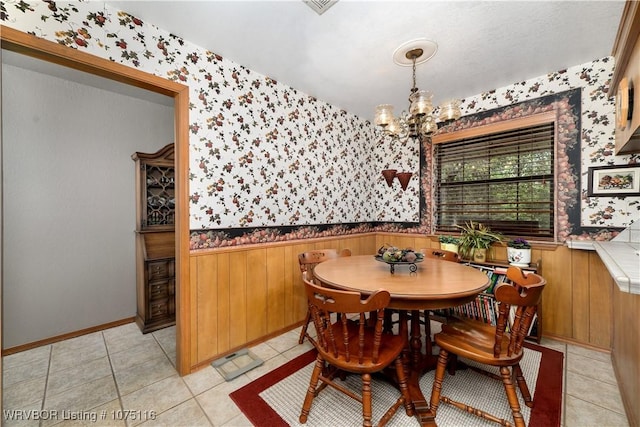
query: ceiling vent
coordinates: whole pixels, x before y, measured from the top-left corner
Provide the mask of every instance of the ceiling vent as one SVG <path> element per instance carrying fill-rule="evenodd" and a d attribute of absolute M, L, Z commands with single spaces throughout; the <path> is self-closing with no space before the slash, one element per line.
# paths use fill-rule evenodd
<path fill-rule="evenodd" d="M 321 15 L 334 5 L 339 0 L 304 0 L 302 1 L 312 9 L 319 15 Z"/>

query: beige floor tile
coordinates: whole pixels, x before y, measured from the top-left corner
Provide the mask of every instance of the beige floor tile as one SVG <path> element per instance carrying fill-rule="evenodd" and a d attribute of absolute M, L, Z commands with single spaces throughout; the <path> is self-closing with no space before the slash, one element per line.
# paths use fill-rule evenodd
<path fill-rule="evenodd" d="M 128 394 L 122 395 L 122 403 L 124 411 L 133 414 L 140 414 L 139 419 L 132 419 L 127 425 L 136 425 L 151 420 L 167 410 L 175 407 L 193 397 L 183 381 L 177 374 L 153 383 L 145 387 Z"/>
<path fill-rule="evenodd" d="M 567 344 L 567 353 L 571 353 L 608 363 L 611 363 L 611 356 L 609 352 L 601 351 L 587 348 L 571 344 Z"/>
<path fill-rule="evenodd" d="M 241 375 L 232 381 L 223 383 L 197 396 L 196 399 L 212 423 L 217 426 L 228 422 L 241 413 L 239 409 L 228 395 L 241 387 L 251 382 L 246 375 Z"/>
<path fill-rule="evenodd" d="M 111 366 L 108 357 L 104 357 L 82 364 L 77 365 L 67 369 L 53 372 L 49 375 L 47 386 L 47 395 L 55 395 L 79 385 L 104 377 L 112 375 Z"/>
<path fill-rule="evenodd" d="M 568 353 L 566 359 L 567 370 L 590 378 L 608 383 L 615 386 L 617 383 L 611 362 L 606 362 L 596 359 L 586 357 L 576 353 Z"/>
<path fill-rule="evenodd" d="M 3 404 L 3 409 L 23 409 L 30 406 L 35 402 L 42 402 L 44 398 L 46 380 L 46 376 L 42 376 L 34 379 L 17 383 L 3 388 L 2 398 Z"/>
<path fill-rule="evenodd" d="M 112 375 L 94 380 L 90 382 L 79 385 L 59 394 L 46 396 L 44 409 L 49 410 L 54 410 L 58 413 L 68 412 L 77 413 L 84 411 L 89 411 L 94 408 L 112 401 L 118 398 L 118 395 Z M 50 422 L 42 424 L 46 426 L 55 424 L 54 419 Z"/>
<path fill-rule="evenodd" d="M 298 345 L 299 334 L 299 330 L 292 330 L 266 341 L 267 344 L 280 353 L 288 350 Z"/>
<path fill-rule="evenodd" d="M 184 376 L 183 379 L 193 394 L 193 395 L 197 395 L 218 385 L 226 381 L 219 372 L 211 366 L 207 366 L 194 373 Z"/>
<path fill-rule="evenodd" d="M 22 364 L 8 368 L 3 365 L 3 386 L 6 387 L 20 382 L 32 380 L 41 377 L 46 377 L 49 367 L 48 357 L 46 360 L 35 361 L 27 364 Z"/>
<path fill-rule="evenodd" d="M 147 361 L 141 364 L 135 365 L 127 369 L 114 371 L 116 380 L 120 394 L 125 395 L 135 391 L 176 374 L 176 370 L 164 355 Z"/>
<path fill-rule="evenodd" d="M 280 353 L 272 347 L 266 343 L 262 343 L 249 348 L 251 352 L 264 361 L 268 360 L 273 357 L 277 356 Z"/>
<path fill-rule="evenodd" d="M 174 427 L 177 426 L 204 427 L 211 426 L 213 425 L 208 419 L 202 409 L 194 398 L 188 400 L 158 415 L 155 420 L 149 420 L 140 425 L 145 427 L 158 426 Z"/>
<path fill-rule="evenodd" d="M 248 371 L 243 375 L 246 375 L 249 379 L 254 380 L 262 376 L 283 365 L 290 360 L 282 355 L 279 355 L 266 361 L 261 365 Z"/>
<path fill-rule="evenodd" d="M 79 364 L 83 364 L 93 360 L 99 359 L 107 355 L 106 347 L 104 341 L 92 340 L 93 341 L 88 341 L 86 346 L 78 348 L 72 348 L 65 346 L 57 346 L 54 344 L 51 357 L 50 372 L 54 372 L 71 368 Z"/>
<path fill-rule="evenodd" d="M 29 405 L 19 405 L 19 408 L 10 408 L 5 405 L 3 408 L 3 416 L 1 424 L 4 427 L 38 427 L 40 423 L 40 417 L 32 414 L 39 413 L 42 407 L 42 399 Z M 43 414 L 44 416 L 48 416 L 47 414 Z"/>
<path fill-rule="evenodd" d="M 48 345 L 40 347 L 2 357 L 2 363 L 3 373 L 16 367 L 36 363 L 42 363 L 48 366 L 51 353 L 51 345 Z"/>
<path fill-rule="evenodd" d="M 240 414 L 229 421 L 228 422 L 221 425 L 223 427 L 253 427 L 253 425 L 244 414 Z"/>
<path fill-rule="evenodd" d="M 566 395 L 574 397 L 593 404 L 619 413 L 624 415 L 624 409 L 622 403 L 620 394 L 617 385 L 613 385 L 605 383 L 567 370 L 566 379 Z"/>
<path fill-rule="evenodd" d="M 153 332 L 153 336 L 161 347 L 164 352 L 171 362 L 174 367 L 176 366 L 176 333 L 175 326 L 173 326 Z"/>
<path fill-rule="evenodd" d="M 143 344 L 156 341 L 152 334 L 143 334 L 135 323 L 129 323 L 131 324 L 124 325 L 104 331 L 104 338 L 110 354 L 117 353 L 126 350 L 131 349 Z"/>
<path fill-rule="evenodd" d="M 104 346 L 104 338 L 102 332 L 96 332 L 92 333 L 57 342 L 52 345 L 53 353 L 60 352 L 66 352 L 72 350 L 83 350 L 87 348 L 93 348 L 97 346 Z"/>
<path fill-rule="evenodd" d="M 609 410 L 572 396 L 567 396 L 566 401 L 566 414 L 564 423 L 564 427 L 628 427 L 629 425 L 625 416 L 616 412 Z"/>
<path fill-rule="evenodd" d="M 129 369 L 137 365 L 146 363 L 152 359 L 166 357 L 165 353 L 157 342 L 153 339 L 139 343 L 138 345 L 122 351 L 116 352 L 110 352 L 109 355 L 113 368 L 114 372 L 118 372 Z"/>
<path fill-rule="evenodd" d="M 299 344 L 296 346 L 282 353 L 285 358 L 289 360 L 292 360 L 301 355 L 308 352 L 314 348 L 312 344 L 305 340 L 303 344 Z"/>
<path fill-rule="evenodd" d="M 108 346 L 119 339 L 123 337 L 132 336 L 144 336 L 138 326 L 135 322 L 125 324 L 102 331 Z"/>
<path fill-rule="evenodd" d="M 176 343 L 176 329 L 174 325 L 170 327 L 164 328 L 153 332 L 153 335 L 158 342 L 167 354 L 175 353 Z"/>

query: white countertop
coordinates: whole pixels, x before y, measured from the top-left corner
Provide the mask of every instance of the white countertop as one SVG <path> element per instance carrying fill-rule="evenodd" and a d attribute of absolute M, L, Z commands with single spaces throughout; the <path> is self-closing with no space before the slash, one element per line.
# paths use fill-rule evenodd
<path fill-rule="evenodd" d="M 589 250 L 595 250 L 600 257 L 621 291 L 640 295 L 640 221 L 635 221 L 610 241 L 576 240 L 571 240 L 566 242 L 568 247 L 572 249 Z"/>
<path fill-rule="evenodd" d="M 640 242 L 609 241 L 607 242 L 592 242 L 593 246 L 607 268 L 609 272 L 619 287 L 621 291 L 636 294 L 640 294 Z"/>

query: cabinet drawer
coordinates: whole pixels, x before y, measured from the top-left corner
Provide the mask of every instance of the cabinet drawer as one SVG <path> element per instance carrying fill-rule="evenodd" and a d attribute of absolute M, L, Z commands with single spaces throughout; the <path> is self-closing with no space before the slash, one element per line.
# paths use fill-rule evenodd
<path fill-rule="evenodd" d="M 149 306 L 149 320 L 152 321 L 158 318 L 167 317 L 169 314 L 169 301 L 166 299 L 162 299 L 164 300 L 150 301 Z"/>
<path fill-rule="evenodd" d="M 148 286 L 149 296 L 149 301 L 163 298 L 167 298 L 169 294 L 169 282 L 166 280 L 162 281 L 150 282 Z"/>
<path fill-rule="evenodd" d="M 147 266 L 148 272 L 148 280 L 151 281 L 165 278 L 169 278 L 174 276 L 174 260 L 165 260 L 163 261 L 154 261 L 148 262 Z"/>

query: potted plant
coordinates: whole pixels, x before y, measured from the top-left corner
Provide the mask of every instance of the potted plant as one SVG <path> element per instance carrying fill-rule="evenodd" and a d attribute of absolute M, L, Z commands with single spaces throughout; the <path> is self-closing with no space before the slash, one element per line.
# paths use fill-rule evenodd
<path fill-rule="evenodd" d="M 459 239 L 455 237 L 448 235 L 440 235 L 438 239 L 440 243 L 440 249 L 458 253 Z"/>
<path fill-rule="evenodd" d="M 522 238 L 515 238 L 507 242 L 507 255 L 509 263 L 512 265 L 523 267 L 528 267 L 531 261 L 531 247 L 530 243 L 526 240 Z"/>
<path fill-rule="evenodd" d="M 489 227 L 479 222 L 471 221 L 467 221 L 464 226 L 457 226 L 461 231 L 461 235 L 459 239 L 460 250 L 460 254 L 463 258 L 472 260 L 478 262 L 486 262 L 486 250 L 495 242 L 500 242 L 504 239 L 500 233 L 492 231 Z"/>

